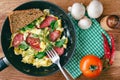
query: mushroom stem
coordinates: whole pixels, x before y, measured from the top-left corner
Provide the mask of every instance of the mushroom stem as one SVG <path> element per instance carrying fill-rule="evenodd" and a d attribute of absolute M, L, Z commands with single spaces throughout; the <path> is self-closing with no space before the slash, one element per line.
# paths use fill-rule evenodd
<path fill-rule="evenodd" d="M 68 11 L 71 12 L 72 8 L 73 7 L 68 7 Z"/>

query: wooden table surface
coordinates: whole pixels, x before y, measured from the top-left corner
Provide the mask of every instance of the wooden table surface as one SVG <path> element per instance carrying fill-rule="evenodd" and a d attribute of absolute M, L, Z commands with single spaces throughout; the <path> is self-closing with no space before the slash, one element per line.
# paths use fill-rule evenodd
<path fill-rule="evenodd" d="M 76 79 L 79 80 L 120 80 L 120 59 L 119 61 L 120 57 L 120 30 L 114 30 L 109 32 L 107 32 L 114 35 L 115 39 L 116 50 L 115 61 L 114 63 L 108 71 L 103 71 L 101 75 L 98 77 L 94 79 L 89 79 L 85 77 L 82 75 L 78 78 Z M 10 66 L 1 72 L 0 73 L 0 80 L 65 80 L 64 76 L 60 73 L 62 72 L 58 72 L 52 75 L 44 77 L 37 77 L 29 76 L 18 71 L 12 66 Z M 30 0 L 0 0 L 0 30 L 1 32 L 2 25 L 4 21 L 7 16 L 8 13 L 10 12 L 19 5 L 28 1 Z M 103 3 L 104 9 L 103 15 L 109 15 L 113 14 L 120 15 L 120 0 L 99 0 Z M 67 12 L 68 5 L 69 6 L 70 6 L 75 2 L 81 2 L 86 5 L 88 5 L 91 0 L 48 0 L 48 1 L 56 4 L 61 7 Z M 1 46 L 0 47 L 0 57 L 3 57 L 4 55 L 2 51 Z"/>

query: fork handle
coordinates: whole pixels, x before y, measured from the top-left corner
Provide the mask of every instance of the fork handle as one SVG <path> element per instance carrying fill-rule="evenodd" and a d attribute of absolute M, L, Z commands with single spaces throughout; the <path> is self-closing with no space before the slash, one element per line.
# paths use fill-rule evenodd
<path fill-rule="evenodd" d="M 59 62 L 58 66 L 60 70 L 63 74 L 66 79 L 67 80 L 71 80 L 69 78 L 61 66 Z"/>

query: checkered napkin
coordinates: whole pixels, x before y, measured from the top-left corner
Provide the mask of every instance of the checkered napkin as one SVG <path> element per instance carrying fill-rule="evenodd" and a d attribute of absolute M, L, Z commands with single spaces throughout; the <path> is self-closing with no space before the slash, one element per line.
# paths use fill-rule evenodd
<path fill-rule="evenodd" d="M 73 55 L 71 59 L 65 67 L 64 67 L 66 70 L 74 79 L 80 76 L 82 73 L 79 67 L 79 64 L 81 63 L 79 63 L 83 56 L 90 54 L 92 54 L 98 56 L 99 58 L 103 57 L 104 53 L 103 42 L 102 33 L 104 33 L 107 37 L 110 43 L 110 39 L 108 35 L 100 26 L 100 24 L 95 20 L 97 19 L 91 19 L 92 23 L 91 27 L 90 28 L 85 30 L 79 28 L 81 27 L 78 26 L 78 22 L 72 18 L 70 14 L 67 15 L 70 17 L 70 18 L 73 24 L 76 31 L 76 36 L 77 40 L 76 44 L 76 48 Z"/>

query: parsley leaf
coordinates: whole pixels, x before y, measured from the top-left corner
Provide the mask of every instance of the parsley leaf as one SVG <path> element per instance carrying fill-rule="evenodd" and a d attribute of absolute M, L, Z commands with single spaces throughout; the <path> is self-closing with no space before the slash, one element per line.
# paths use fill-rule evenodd
<path fill-rule="evenodd" d="M 54 31 L 58 26 L 58 21 L 52 21 L 50 25 L 52 31 Z"/>
<path fill-rule="evenodd" d="M 35 27 L 34 24 L 30 24 L 20 29 L 21 31 L 25 31 L 31 29 L 33 29 Z"/>
<path fill-rule="evenodd" d="M 28 43 L 27 45 L 25 41 L 23 41 L 19 46 L 20 49 L 27 50 L 29 47 Z"/>
<path fill-rule="evenodd" d="M 35 58 L 42 59 L 45 55 L 46 57 L 46 53 L 44 52 L 38 52 L 35 56 Z"/>
<path fill-rule="evenodd" d="M 54 44 L 58 47 L 62 47 L 65 42 L 65 39 L 62 39 L 58 41 Z"/>

